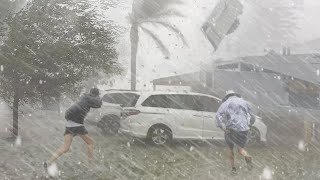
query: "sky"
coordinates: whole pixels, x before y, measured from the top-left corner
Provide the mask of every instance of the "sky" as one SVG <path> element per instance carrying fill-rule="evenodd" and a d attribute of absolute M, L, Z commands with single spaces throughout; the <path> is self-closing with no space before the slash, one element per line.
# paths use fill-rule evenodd
<path fill-rule="evenodd" d="M 181 47 L 182 43 L 176 38 L 168 36 L 168 31 L 162 29 L 150 28 L 155 32 L 164 40 L 171 53 L 171 59 L 164 59 L 162 55 L 150 38 L 141 32 L 137 60 L 138 64 L 137 69 L 138 89 L 143 89 L 152 90 L 152 85 L 150 82 L 154 79 L 162 77 L 173 76 L 179 74 L 198 71 L 201 64 L 210 64 L 214 59 L 223 57 L 227 59 L 233 57 L 254 54 L 265 54 L 263 45 L 254 41 L 247 41 L 252 34 L 260 34 L 253 28 L 250 29 L 251 25 L 250 18 L 255 15 L 253 10 L 248 4 L 244 3 L 244 13 L 240 19 L 240 25 L 237 31 L 225 38 L 216 52 L 214 50 L 201 32 L 200 28 L 215 6 L 218 0 L 185 0 L 186 4 L 177 8 L 181 10 L 187 17 L 168 20 L 177 25 L 181 30 L 187 39 L 189 47 Z M 109 10 L 105 12 L 109 18 L 127 28 L 127 31 L 120 40 L 119 50 L 120 56 L 120 60 L 123 64 L 126 72 L 122 78 L 116 80 L 114 88 L 130 88 L 130 58 L 129 23 L 126 18 L 131 9 L 130 2 L 127 2 L 124 8 Z M 307 41 L 320 37 L 320 21 L 317 20 L 320 14 L 320 1 L 316 0 L 304 0 L 298 25 L 301 29 L 296 32 L 296 43 Z M 259 41 L 265 41 L 263 38 Z"/>
<path fill-rule="evenodd" d="M 305 2 L 304 8 L 305 8 L 303 12 L 304 16 L 300 23 L 303 28 L 302 29 L 299 33 L 299 38 L 306 41 L 311 40 L 316 38 L 320 38 L 320 23 L 319 19 L 320 11 L 319 12 L 320 6 L 320 1 L 318 0 L 304 0 Z"/>

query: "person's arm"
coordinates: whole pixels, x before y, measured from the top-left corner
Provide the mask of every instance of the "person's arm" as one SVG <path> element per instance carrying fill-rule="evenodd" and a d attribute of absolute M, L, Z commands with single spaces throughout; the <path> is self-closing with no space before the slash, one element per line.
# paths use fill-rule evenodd
<path fill-rule="evenodd" d="M 102 104 L 102 99 L 98 96 L 88 96 L 88 102 L 91 108 L 101 108 Z"/>
<path fill-rule="evenodd" d="M 220 128 L 221 128 L 224 132 L 226 129 L 223 123 L 223 120 L 225 116 L 225 103 L 223 103 L 219 108 L 216 114 L 216 126 Z"/>
<path fill-rule="evenodd" d="M 256 119 L 255 120 L 255 115 L 252 108 L 251 104 L 247 103 L 248 112 L 251 118 L 250 119 L 250 125 L 253 125 L 254 124 Z"/>

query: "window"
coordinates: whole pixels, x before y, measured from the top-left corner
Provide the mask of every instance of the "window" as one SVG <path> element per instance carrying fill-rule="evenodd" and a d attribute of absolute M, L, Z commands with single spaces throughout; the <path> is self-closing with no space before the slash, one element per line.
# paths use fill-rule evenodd
<path fill-rule="evenodd" d="M 191 110 L 200 111 L 201 109 L 201 103 L 199 101 L 199 96 L 189 95 L 169 95 L 170 99 L 173 101 L 171 105 L 170 103 L 170 108 L 177 109 Z"/>
<path fill-rule="evenodd" d="M 170 99 L 165 95 L 152 95 L 146 99 L 142 104 L 142 106 L 151 107 L 155 107 L 168 108 L 168 107 L 170 103 Z"/>
<path fill-rule="evenodd" d="M 140 96 L 140 95 L 132 93 L 111 93 L 103 96 L 102 100 L 105 102 L 115 104 L 119 104 L 123 106 L 124 107 L 134 107 L 137 101 Z"/>
<path fill-rule="evenodd" d="M 199 101 L 199 96 L 188 95 L 170 94 L 168 95 L 153 95 L 146 99 L 142 104 L 142 106 L 153 107 L 169 108 L 174 109 L 194 110 L 199 111 L 201 110 L 201 104 Z"/>
<path fill-rule="evenodd" d="M 210 97 L 202 96 L 200 98 L 200 102 L 202 103 L 202 107 L 201 111 L 212 112 L 217 112 L 218 109 L 220 105 L 220 101 L 216 99 Z"/>

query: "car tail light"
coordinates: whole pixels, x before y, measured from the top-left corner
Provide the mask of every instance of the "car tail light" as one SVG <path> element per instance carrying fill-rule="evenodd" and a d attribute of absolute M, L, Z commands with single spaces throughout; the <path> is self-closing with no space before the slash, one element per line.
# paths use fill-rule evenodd
<path fill-rule="evenodd" d="M 133 109 L 125 109 L 122 114 L 122 116 L 126 116 L 125 117 L 139 114 L 141 112 L 139 110 Z"/>

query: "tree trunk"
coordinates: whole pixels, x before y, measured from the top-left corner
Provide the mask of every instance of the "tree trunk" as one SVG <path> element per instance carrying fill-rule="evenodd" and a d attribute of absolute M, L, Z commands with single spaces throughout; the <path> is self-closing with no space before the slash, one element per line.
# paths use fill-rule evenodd
<path fill-rule="evenodd" d="M 135 24 L 133 24 L 131 28 L 130 34 L 131 50 L 131 90 L 136 90 L 136 61 L 138 46 L 139 37 L 138 34 L 138 26 Z"/>
<path fill-rule="evenodd" d="M 19 88 L 17 84 L 16 83 L 15 87 L 13 106 L 13 129 L 12 133 L 13 131 L 13 136 L 16 137 L 19 135 L 18 128 L 18 122 L 19 110 L 18 112 L 19 108 Z"/>

